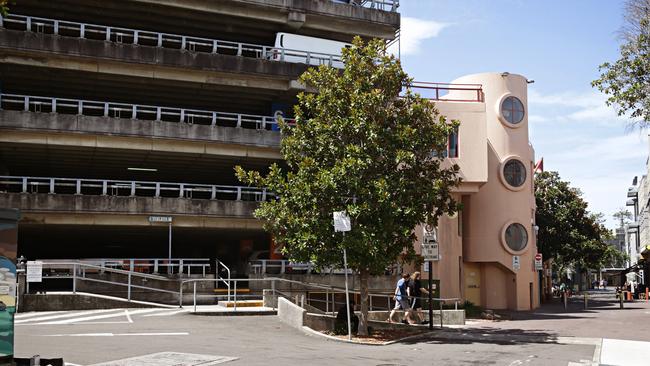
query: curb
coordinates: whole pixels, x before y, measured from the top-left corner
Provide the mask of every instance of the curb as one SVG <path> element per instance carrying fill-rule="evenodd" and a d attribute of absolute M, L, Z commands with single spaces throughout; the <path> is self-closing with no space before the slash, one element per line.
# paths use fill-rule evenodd
<path fill-rule="evenodd" d="M 434 334 L 434 332 L 426 332 L 418 334 L 408 336 L 393 340 L 380 343 L 373 343 L 354 340 L 343 339 L 341 338 L 325 334 L 315 330 L 303 325 L 302 329 L 305 334 L 325 338 L 328 340 L 345 343 L 373 346 L 385 346 L 390 345 L 404 341 Z"/>

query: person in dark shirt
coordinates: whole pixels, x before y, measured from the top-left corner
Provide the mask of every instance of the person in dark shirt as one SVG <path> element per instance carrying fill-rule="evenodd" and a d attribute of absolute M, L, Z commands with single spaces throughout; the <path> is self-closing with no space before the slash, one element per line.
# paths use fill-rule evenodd
<path fill-rule="evenodd" d="M 422 301 L 421 297 L 424 295 L 428 295 L 428 290 L 422 286 L 421 281 L 421 276 L 420 272 L 414 272 L 411 277 L 409 284 L 408 292 L 411 299 L 411 309 L 413 310 L 416 321 L 420 322 L 425 323 L 424 318 L 422 311 Z"/>

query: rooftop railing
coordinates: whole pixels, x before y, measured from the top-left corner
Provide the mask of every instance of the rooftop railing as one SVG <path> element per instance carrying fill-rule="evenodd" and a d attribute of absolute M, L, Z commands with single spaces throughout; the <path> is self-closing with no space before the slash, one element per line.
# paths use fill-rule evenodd
<path fill-rule="evenodd" d="M 265 189 L 241 186 L 196 184 L 140 181 L 90 179 L 75 178 L 32 177 L 20 176 L 0 176 L 0 192 L 9 193 L 32 193 L 90 195 L 135 197 L 133 196 L 154 197 L 163 197 L 197 199 L 247 201 L 265 201 L 276 196 Z"/>
<path fill-rule="evenodd" d="M 399 0 L 331 0 L 332 2 L 339 3 L 349 4 L 355 6 L 359 6 L 367 8 L 376 9 L 385 11 L 396 12 L 399 6 Z"/>
<path fill-rule="evenodd" d="M 129 44 L 165 48 L 182 50 L 192 52 L 239 56 L 260 59 L 301 63 L 312 65 L 326 65 L 338 67 L 342 66 L 341 55 L 291 49 L 278 47 L 198 37 L 110 26 L 76 22 L 12 14 L 0 18 L 0 26 L 9 29 L 26 31 L 85 39 L 90 39 L 123 44 Z"/>
<path fill-rule="evenodd" d="M 461 84 L 445 83 L 423 82 L 413 82 L 412 84 L 406 87 L 406 88 L 418 93 L 424 98 L 437 101 L 475 102 L 484 102 L 484 95 L 481 84 Z"/>
<path fill-rule="evenodd" d="M 190 109 L 99 101 L 49 97 L 1 93 L 0 98 L 0 108 L 6 110 L 15 110 L 35 112 L 56 113 L 117 118 L 128 118 L 132 119 L 173 122 L 263 130 L 279 130 L 277 118 L 269 116 Z M 284 119 L 290 124 L 295 122 L 291 119 Z"/>

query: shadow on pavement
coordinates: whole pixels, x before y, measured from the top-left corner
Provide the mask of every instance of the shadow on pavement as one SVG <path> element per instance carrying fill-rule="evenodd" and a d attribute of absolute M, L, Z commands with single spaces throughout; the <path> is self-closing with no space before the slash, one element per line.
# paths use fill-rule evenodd
<path fill-rule="evenodd" d="M 508 345 L 532 343 L 557 343 L 557 334 L 544 330 L 503 329 L 487 328 L 467 328 L 465 329 L 444 329 L 424 334 L 420 337 L 410 338 L 399 343 L 406 344 L 426 343 L 435 344 L 463 344 L 480 343 L 504 345 Z"/>

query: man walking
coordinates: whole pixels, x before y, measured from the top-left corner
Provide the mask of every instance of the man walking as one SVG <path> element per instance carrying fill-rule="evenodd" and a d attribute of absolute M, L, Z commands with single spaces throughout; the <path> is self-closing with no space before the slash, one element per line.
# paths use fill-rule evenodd
<path fill-rule="evenodd" d="M 405 317 L 406 321 L 410 324 L 415 324 L 415 322 L 412 318 L 411 313 L 411 308 L 408 301 L 408 296 L 407 292 L 408 282 L 410 276 L 407 272 L 406 274 L 402 274 L 402 278 L 398 281 L 396 286 L 394 298 L 395 302 L 395 307 L 391 312 L 389 316 L 388 323 L 394 323 L 394 317 L 397 311 L 401 309 L 401 310 L 405 311 Z"/>

